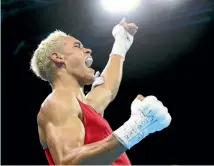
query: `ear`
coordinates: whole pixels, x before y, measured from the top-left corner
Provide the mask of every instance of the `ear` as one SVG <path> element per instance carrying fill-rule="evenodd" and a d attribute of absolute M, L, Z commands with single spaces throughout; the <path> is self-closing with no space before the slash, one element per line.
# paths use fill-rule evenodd
<path fill-rule="evenodd" d="M 63 56 L 57 53 L 52 53 L 50 56 L 50 57 L 53 61 L 54 63 L 59 64 L 64 64 L 64 58 L 62 57 Z"/>

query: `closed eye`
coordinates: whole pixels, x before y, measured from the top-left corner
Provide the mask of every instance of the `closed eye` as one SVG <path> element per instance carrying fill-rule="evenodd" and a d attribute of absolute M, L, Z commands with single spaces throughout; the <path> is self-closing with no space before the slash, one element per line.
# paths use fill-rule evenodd
<path fill-rule="evenodd" d="M 84 46 L 80 43 L 82 42 L 75 42 L 74 47 L 77 47 L 80 48 Z"/>
<path fill-rule="evenodd" d="M 79 44 L 75 44 L 75 48 L 76 47 L 80 48 L 81 47 L 80 42 Z"/>

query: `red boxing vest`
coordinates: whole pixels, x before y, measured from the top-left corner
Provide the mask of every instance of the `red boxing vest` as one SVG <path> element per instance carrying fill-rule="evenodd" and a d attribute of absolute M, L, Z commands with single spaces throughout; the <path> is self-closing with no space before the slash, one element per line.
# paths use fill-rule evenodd
<path fill-rule="evenodd" d="M 85 137 L 84 144 L 88 144 L 96 142 L 102 140 L 112 134 L 113 131 L 112 130 L 107 121 L 91 107 L 88 105 L 87 105 L 79 100 L 78 101 L 81 107 L 83 116 L 83 123 L 85 130 Z M 116 159 L 111 165 L 131 165 L 131 164 L 126 154 L 127 153 L 124 153 Z M 48 148 L 43 149 L 45 150 L 46 157 L 48 161 L 49 165 L 54 165 L 54 163 L 49 150 Z"/>

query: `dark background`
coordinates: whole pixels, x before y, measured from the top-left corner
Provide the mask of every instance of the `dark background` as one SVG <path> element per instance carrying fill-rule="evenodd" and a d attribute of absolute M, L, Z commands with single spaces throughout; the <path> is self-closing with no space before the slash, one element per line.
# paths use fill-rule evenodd
<path fill-rule="evenodd" d="M 167 106 L 172 117 L 172 123 L 167 129 L 151 135 L 127 152 L 132 164 L 214 164 L 213 151 L 214 147 L 213 126 L 213 85 L 212 81 L 213 73 L 213 67 L 212 56 L 214 55 L 213 46 L 214 29 L 213 18 L 214 1 L 208 1 L 164 1 L 150 0 L 131 13 L 126 14 L 128 21 L 136 23 L 140 28 L 125 61 L 123 80 L 117 98 L 106 110 L 105 116 L 114 130 L 123 124 L 128 118 L 130 114 L 130 105 L 137 94 L 148 95 L 154 95 Z M 123 14 L 113 14 L 103 10 L 100 5 L 98 0 L 79 0 L 27 1 L 18 0 L 14 2 L 2 1 L 2 16 L 1 20 L 2 36 L 2 101 L 2 164 L 11 164 L 15 165 L 24 164 L 38 165 L 47 164 L 44 153 L 38 139 L 36 117 L 42 102 L 51 91 L 49 85 L 35 77 L 29 70 L 29 63 L 33 52 L 41 40 L 54 30 L 59 29 L 76 37 L 82 41 L 85 46 L 93 50 L 94 63 L 92 68 L 102 71 L 107 61 L 113 42 L 111 31 L 114 25 L 122 18 Z M 91 87 L 85 87 L 87 91 Z"/>

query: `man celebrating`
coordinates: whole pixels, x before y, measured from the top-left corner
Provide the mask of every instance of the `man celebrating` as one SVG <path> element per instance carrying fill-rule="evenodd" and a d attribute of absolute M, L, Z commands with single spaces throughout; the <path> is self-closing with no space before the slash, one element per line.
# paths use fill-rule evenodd
<path fill-rule="evenodd" d="M 131 116 L 122 126 L 115 131 L 112 131 L 107 121 L 102 116 L 105 109 L 108 105 L 115 97 L 118 91 L 122 76 L 123 63 L 125 59 L 126 54 L 133 42 L 134 36 L 138 28 L 135 24 L 127 24 L 124 19 L 114 27 L 112 33 L 115 40 L 108 62 L 100 77 L 96 79 L 94 70 L 90 67 L 93 60 L 91 55 L 92 51 L 84 47 L 80 41 L 60 31 L 56 31 L 52 33 L 44 40 L 40 44 L 34 54 L 31 61 L 31 68 L 35 74 L 43 80 L 48 81 L 52 88 L 52 92 L 43 103 L 38 114 L 37 119 L 39 136 L 42 147 L 44 148 L 47 159 L 50 165 L 77 165 L 82 164 L 87 165 L 91 164 L 110 165 L 131 165 L 125 151 L 138 143 L 151 133 L 162 130 L 168 126 L 171 122 L 171 118 L 165 106 L 153 96 L 143 97 L 142 95 L 138 95 L 131 105 Z M 83 86 L 92 84 L 92 90 L 85 96 L 83 92 Z"/>

